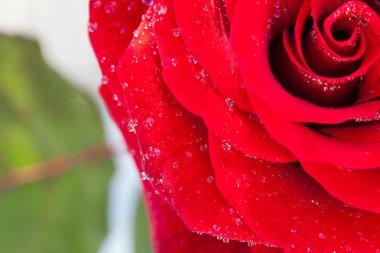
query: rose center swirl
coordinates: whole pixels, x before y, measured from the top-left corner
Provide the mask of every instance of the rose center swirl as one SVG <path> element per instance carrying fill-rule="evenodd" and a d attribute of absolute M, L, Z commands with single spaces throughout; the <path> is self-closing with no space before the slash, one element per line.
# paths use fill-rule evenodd
<path fill-rule="evenodd" d="M 380 80 L 374 80 L 378 67 L 380 55 L 380 20 L 377 12 L 366 3 L 361 1 L 346 1 L 330 10 L 323 7 L 323 3 L 314 3 L 310 1 L 305 1 L 297 17 L 294 25 L 272 40 L 270 51 L 270 64 L 275 77 L 286 90 L 295 96 L 324 107 L 337 108 L 378 99 L 379 95 L 374 92 Z"/>

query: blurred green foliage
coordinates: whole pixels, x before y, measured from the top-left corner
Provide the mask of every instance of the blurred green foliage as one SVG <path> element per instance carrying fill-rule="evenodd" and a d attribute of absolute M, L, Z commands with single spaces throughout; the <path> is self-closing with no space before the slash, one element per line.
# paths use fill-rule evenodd
<path fill-rule="evenodd" d="M 73 88 L 62 78 L 48 67 L 41 56 L 37 43 L 25 39 L 0 36 L 0 140 L 0 172 L 20 166 L 45 160 L 53 156 L 64 154 L 80 150 L 87 146 L 102 142 L 102 129 L 96 109 L 87 97 Z"/>
<path fill-rule="evenodd" d="M 26 165 L 44 161 L 55 156 L 72 153 L 103 142 L 101 123 L 96 109 L 88 97 L 76 90 L 44 63 L 38 45 L 30 40 L 0 35 L 0 174 Z M 21 186 L 0 193 L 0 252 L 9 253 L 19 253 L 23 252 L 34 253 L 79 253 L 96 252 L 106 232 L 106 207 L 107 187 L 113 167 L 109 161 L 96 165 L 79 167 L 54 179 L 45 180 Z"/>
<path fill-rule="evenodd" d="M 151 244 L 150 241 L 149 224 L 147 218 L 147 212 L 146 214 L 144 203 L 140 201 L 137 212 L 136 223 L 135 222 L 136 243 L 136 253 L 148 253 L 152 252 Z"/>
<path fill-rule="evenodd" d="M 98 113 L 92 101 L 84 94 L 74 88 L 65 80 L 50 68 L 44 61 L 37 43 L 25 38 L 0 35 L 0 175 L 9 171 L 18 169 L 26 165 L 42 162 L 53 157 L 73 153 L 103 142 L 103 134 Z M 112 165 L 109 161 L 95 165 L 78 167 L 56 178 L 16 187 L 0 193 L 0 253 L 88 253 L 96 252 L 106 233 L 107 186 L 112 172 Z M 149 237 L 149 227 L 144 206 L 140 203 L 136 220 L 136 253 L 152 253 Z"/>

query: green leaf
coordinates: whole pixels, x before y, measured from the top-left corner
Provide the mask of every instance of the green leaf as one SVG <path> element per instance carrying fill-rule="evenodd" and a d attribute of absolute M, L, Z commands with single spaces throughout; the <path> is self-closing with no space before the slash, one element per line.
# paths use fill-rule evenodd
<path fill-rule="evenodd" d="M 95 106 L 87 96 L 75 89 L 44 62 L 37 44 L 29 39 L 0 35 L 0 175 L 29 164 L 39 163 L 56 156 L 74 153 L 103 142 L 101 123 Z M 105 219 L 107 186 L 113 168 L 109 161 L 90 166 L 81 166 L 56 178 L 37 182 L 17 187 L 0 193 L 0 251 L 8 253 L 26 252 L 31 253 L 53 252 L 58 253 L 77 253 L 96 252 L 106 232 Z"/>

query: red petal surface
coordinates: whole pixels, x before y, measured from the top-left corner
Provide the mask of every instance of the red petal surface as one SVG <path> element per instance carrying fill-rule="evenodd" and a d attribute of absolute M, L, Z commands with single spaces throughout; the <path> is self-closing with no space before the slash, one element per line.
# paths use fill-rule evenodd
<path fill-rule="evenodd" d="M 274 1 L 261 2 L 242 0 L 237 3 L 236 12 L 232 26 L 230 39 L 235 53 L 236 53 L 243 80 L 246 86 L 252 101 L 256 96 L 266 101 L 271 108 L 285 119 L 294 121 L 330 124 L 342 123 L 347 120 L 357 118 L 375 118 L 380 105 L 380 101 L 375 101 L 363 104 L 359 104 L 348 107 L 340 108 L 327 108 L 318 106 L 288 93 L 279 83 L 275 78 L 270 67 L 268 59 L 269 42 L 273 35 L 272 33 L 281 29 L 276 22 L 270 22 L 270 25 L 264 26 L 261 24 L 269 22 L 275 11 L 273 11 Z M 298 13 L 300 6 L 300 2 L 295 2 L 288 11 L 289 15 L 289 19 L 295 19 L 295 15 L 291 15 L 291 13 Z M 253 69 L 258 69 L 261 71 L 253 71 Z"/>
<path fill-rule="evenodd" d="M 147 19 L 152 13 L 147 13 L 145 21 L 140 26 L 138 35 L 131 43 L 121 60 L 118 75 L 121 84 L 128 84 L 123 93 L 115 100 L 115 95 L 110 93 L 102 93 L 109 105 L 117 110 L 127 110 L 117 115 L 117 120 L 121 129 L 126 136 L 126 140 L 135 151 L 137 156 L 142 155 L 141 167 L 142 179 L 150 181 L 154 188 L 180 215 L 190 230 L 207 233 L 223 238 L 259 242 L 259 238 L 242 223 L 238 219 L 234 211 L 225 201 L 216 188 L 213 179 L 213 172 L 209 159 L 207 143 L 207 130 L 201 120 L 185 110 L 176 101 L 170 93 L 161 78 L 159 60 L 157 56 L 151 31 L 151 25 Z"/>
<path fill-rule="evenodd" d="M 263 246 L 248 246 L 247 243 L 243 243 L 232 241 L 227 242 L 207 235 L 201 235 L 191 232 L 182 221 L 171 207 L 157 195 L 149 184 L 144 184 L 145 192 L 145 198 L 150 216 L 151 230 L 154 247 L 156 253 L 238 253 L 281 253 L 282 251 L 278 249 L 270 248 Z"/>
<path fill-rule="evenodd" d="M 250 110 L 249 101 L 240 76 L 240 72 L 233 53 L 232 53 L 226 32 L 223 25 L 222 14 L 219 3 L 218 5 L 215 0 L 196 0 L 190 1 L 176 0 L 174 3 L 176 20 L 181 31 L 183 39 L 190 51 L 195 55 L 198 60 L 200 65 L 205 68 L 210 78 L 216 87 L 224 97 L 228 97 L 235 101 L 236 105 L 245 110 Z"/>
<path fill-rule="evenodd" d="M 116 70 L 119 60 L 133 36 L 133 32 L 139 25 L 141 21 L 141 17 L 147 9 L 147 7 L 142 0 L 120 0 L 116 1 L 112 0 L 90 0 L 89 36 L 94 50 L 103 74 L 102 84 L 106 84 L 109 82 L 117 83 L 116 74 Z M 109 89 L 117 89 L 117 85 L 112 85 Z"/>
<path fill-rule="evenodd" d="M 264 238 L 278 244 L 288 252 L 375 252 L 380 249 L 380 216 L 352 208 L 334 199 L 309 177 L 304 173 L 300 167 L 294 164 L 274 164 L 245 156 L 234 149 L 227 152 L 223 150 L 221 140 L 211 134 L 209 138 L 211 158 L 214 166 L 217 186 L 225 197 L 241 216 L 247 225 Z"/>
<path fill-rule="evenodd" d="M 359 125 L 337 126 L 331 127 L 326 127 L 319 129 L 323 133 L 327 134 L 339 139 L 344 140 L 351 142 L 375 142 L 380 143 L 380 122 L 373 122 Z"/>
<path fill-rule="evenodd" d="M 234 146 L 242 152 L 268 160 L 276 162 L 281 162 L 294 161 L 293 156 L 285 149 L 274 141 L 254 115 L 243 112 L 239 108 L 234 106 L 232 99 L 223 97 L 216 92 L 213 88 L 213 84 L 205 77 L 200 81 L 198 77 L 204 70 L 188 61 L 188 52 L 180 37 L 172 36 L 171 31 L 176 27 L 173 13 L 173 9 L 169 5 L 166 15 L 157 23 L 155 27 L 161 59 L 163 67 L 163 76 L 170 90 L 182 105 L 192 112 L 202 117 L 206 124 L 209 130 L 214 132 L 230 145 Z M 175 62 L 173 65 L 173 58 Z"/>
<path fill-rule="evenodd" d="M 352 170 L 339 167 L 324 163 L 301 161 L 303 169 L 317 181 L 333 196 L 353 207 L 377 213 L 380 214 L 380 169 L 378 168 L 370 170 Z"/>
<path fill-rule="evenodd" d="M 157 252 L 283 252 L 279 249 L 261 246 L 249 247 L 247 242 L 280 246 L 288 252 L 380 252 L 380 154 L 378 122 L 368 123 L 379 118 L 380 100 L 379 58 L 380 52 L 380 24 L 378 15 L 362 1 L 317 0 L 305 1 L 293 1 L 205 0 L 186 1 L 90 0 L 90 36 L 104 75 L 102 82 L 101 92 L 113 116 L 122 131 L 139 167 L 146 190 L 146 197 L 151 214 L 153 236 Z M 288 30 L 277 49 L 270 43 L 281 36 L 283 29 Z M 380 10 L 378 1 L 365 1 L 376 11 Z M 299 80 L 308 81 L 315 87 L 303 87 Z M 352 106 L 344 108 L 328 108 L 322 106 L 343 106 L 354 102 Z M 327 94 L 316 78 L 332 91 Z M 189 231 L 202 232 L 218 238 L 195 234 Z M 308 24 L 310 15 L 315 24 Z M 294 90 L 284 84 L 290 82 Z"/>
<path fill-rule="evenodd" d="M 288 148 L 299 160 L 318 161 L 325 162 L 339 166 L 355 169 L 367 169 L 380 167 L 380 147 L 379 143 L 355 143 L 333 138 L 319 133 L 311 129 L 304 125 L 286 120 L 282 118 L 269 108 L 266 103 L 256 99 L 254 105 L 258 114 L 263 123 L 274 138 L 280 143 Z"/>

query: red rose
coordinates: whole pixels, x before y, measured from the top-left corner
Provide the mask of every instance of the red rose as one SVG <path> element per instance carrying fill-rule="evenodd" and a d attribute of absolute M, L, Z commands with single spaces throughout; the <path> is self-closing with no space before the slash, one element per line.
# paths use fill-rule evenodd
<path fill-rule="evenodd" d="M 380 252 L 380 38 L 380 1 L 308 0 L 301 1 L 247 0 L 125 0 L 111 1 L 91 0 L 90 36 L 104 75 L 101 92 L 113 117 L 118 124 L 139 166 L 151 215 L 156 249 L 161 252 Z"/>

